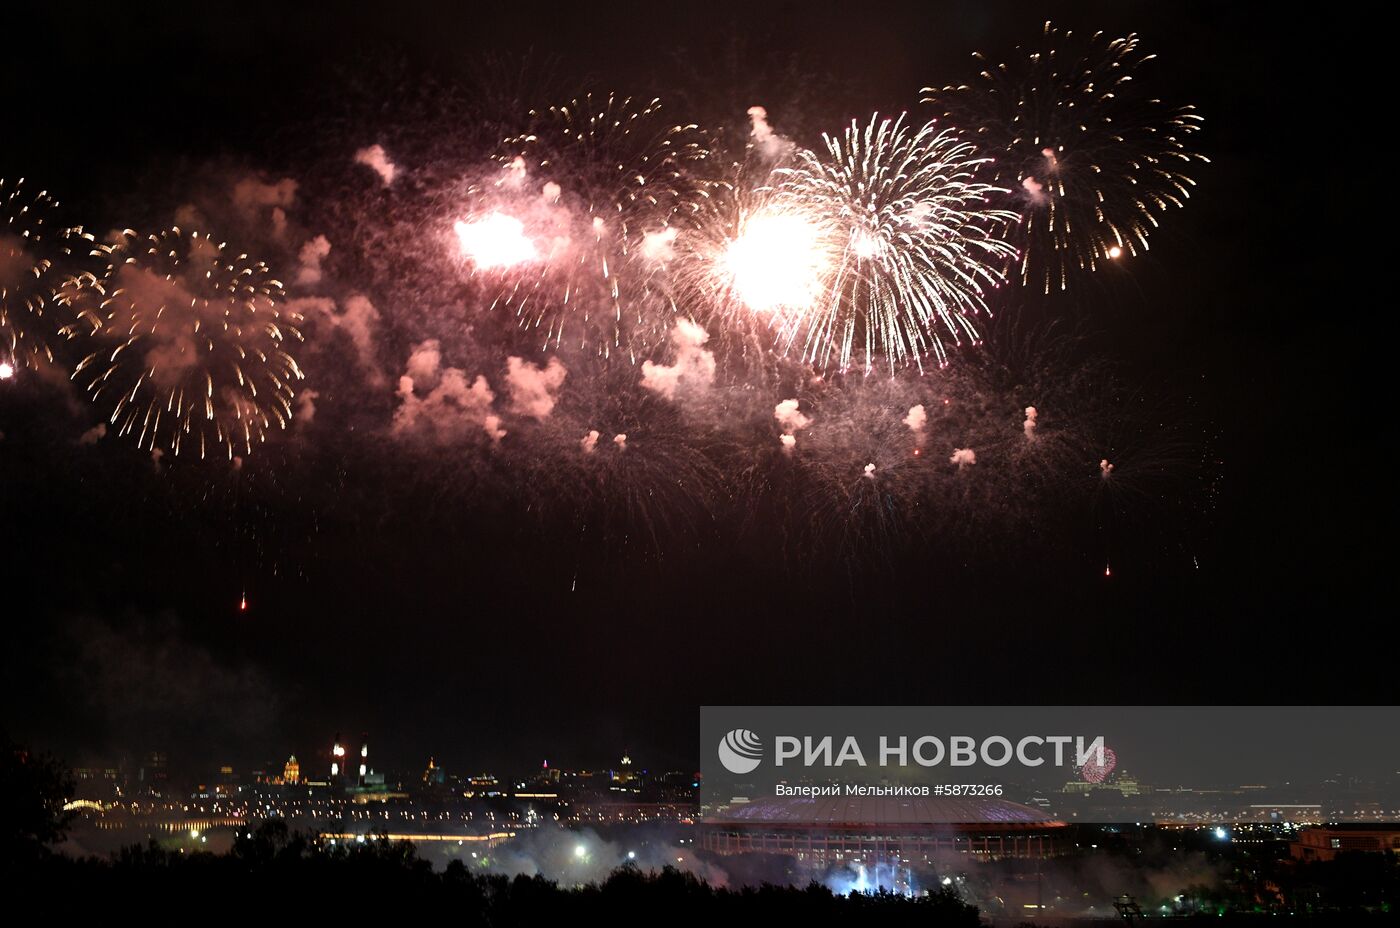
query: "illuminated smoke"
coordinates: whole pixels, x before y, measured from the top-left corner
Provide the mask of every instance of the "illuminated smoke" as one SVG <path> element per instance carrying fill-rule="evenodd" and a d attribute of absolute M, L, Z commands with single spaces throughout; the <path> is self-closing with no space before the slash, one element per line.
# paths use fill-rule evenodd
<path fill-rule="evenodd" d="M 504 166 L 502 178 L 496 183 L 509 189 L 518 189 L 522 187 L 527 176 L 527 169 L 524 158 L 517 156 L 509 164 Z"/>
<path fill-rule="evenodd" d="M 511 400 L 510 412 L 538 419 L 548 418 L 556 404 L 556 395 L 567 375 L 567 368 L 555 357 L 551 357 L 544 369 L 519 357 L 511 356 L 507 362 L 506 388 Z"/>
<path fill-rule="evenodd" d="M 956 449 L 949 459 L 951 463 L 957 465 L 960 471 L 968 466 L 975 465 L 977 460 L 975 452 L 969 448 L 963 448 L 961 449 Z"/>
<path fill-rule="evenodd" d="M 1047 200 L 1044 191 L 1044 185 L 1039 182 L 1033 177 L 1027 177 L 1021 180 L 1021 186 L 1025 191 L 1030 202 L 1035 205 L 1041 205 Z"/>
<path fill-rule="evenodd" d="M 795 147 L 792 142 L 774 131 L 768 121 L 768 114 L 766 108 L 761 106 L 750 106 L 747 111 L 751 124 L 751 142 L 754 148 L 770 161 L 777 161 L 792 151 Z"/>
<path fill-rule="evenodd" d="M 710 337 L 704 328 L 692 321 L 680 317 L 670 335 L 675 349 L 675 362 L 669 366 L 648 361 L 643 361 L 641 386 L 670 400 L 675 400 L 678 387 L 683 385 L 687 390 L 702 391 L 709 388 L 714 380 L 716 363 L 713 353 L 703 347 Z"/>
<path fill-rule="evenodd" d="M 662 264 L 669 262 L 674 256 L 674 245 L 677 235 L 677 228 L 669 227 L 658 232 L 649 232 L 644 235 L 641 248 L 643 257 L 650 261 Z"/>
<path fill-rule="evenodd" d="M 580 448 L 584 454 L 594 454 L 601 433 L 596 430 L 590 430 L 580 441 Z"/>
<path fill-rule="evenodd" d="M 353 294 L 345 300 L 340 307 L 331 299 L 323 297 L 306 297 L 288 301 L 288 308 L 309 319 L 319 319 L 332 326 L 343 331 L 350 339 L 360 363 L 368 375 L 372 385 L 381 385 L 385 378 L 377 360 L 377 330 L 380 320 L 380 313 L 370 300 L 362 294 Z"/>
<path fill-rule="evenodd" d="M 1025 418 L 1022 425 L 1023 431 L 1027 439 L 1033 439 L 1037 423 L 1038 413 L 1036 407 L 1032 406 L 1025 407 Z"/>
<path fill-rule="evenodd" d="M 777 404 L 774 409 L 774 416 L 783 432 L 780 440 L 785 451 L 790 453 L 796 442 L 795 433 L 811 424 L 811 420 L 799 411 L 799 403 L 797 399 L 788 399 Z"/>
<path fill-rule="evenodd" d="M 83 432 L 78 440 L 78 444 L 84 446 L 97 444 L 95 443 L 107 434 L 107 428 L 105 423 L 98 423 L 97 425 Z"/>
<path fill-rule="evenodd" d="M 323 275 L 322 268 L 322 262 L 330 254 L 331 246 L 325 235 L 319 235 L 304 244 L 299 253 L 299 265 L 296 283 L 309 286 L 320 283 Z"/>
<path fill-rule="evenodd" d="M 864 468 L 864 476 L 869 479 L 873 480 L 875 478 L 876 466 L 872 463 L 867 463 Z"/>
<path fill-rule="evenodd" d="M 303 426 L 308 425 L 314 420 L 317 409 L 315 402 L 320 396 L 319 392 L 313 389 L 302 389 L 297 395 L 295 402 L 295 409 L 294 422 Z"/>
<path fill-rule="evenodd" d="M 433 338 L 416 345 L 407 363 L 405 375 L 400 376 L 397 393 L 400 403 L 394 414 L 391 432 L 398 437 L 419 436 L 444 445 L 459 441 L 477 429 L 483 430 L 496 442 L 507 434 L 500 427 L 500 420 L 493 410 L 495 396 L 484 376 L 479 375 L 469 384 L 466 373 L 456 368 L 442 368 L 440 343 Z"/>
<path fill-rule="evenodd" d="M 1114 469 L 1114 465 L 1110 463 L 1108 459 L 1104 458 L 1100 462 L 1101 477 L 1106 478 L 1110 477 Z"/>
<path fill-rule="evenodd" d="M 619 433 L 614 436 L 613 441 L 619 451 L 625 451 L 627 447 L 627 435 L 624 433 Z"/>
<path fill-rule="evenodd" d="M 370 168 L 379 176 L 384 186 L 391 186 L 397 174 L 397 167 L 389 158 L 383 147 L 377 143 L 356 151 L 354 158 L 355 162 Z"/>
<path fill-rule="evenodd" d="M 922 440 L 924 436 L 924 427 L 928 425 L 928 413 L 924 411 L 924 404 L 918 402 L 918 406 L 909 406 L 909 416 L 904 416 L 904 422 L 911 432 L 915 434 Z"/>
<path fill-rule="evenodd" d="M 286 211 L 294 205 L 298 186 L 294 179 L 284 178 L 274 183 L 267 183 L 252 177 L 242 179 L 235 184 L 232 196 L 233 204 L 247 222 L 256 222 L 262 218 L 265 210 L 273 238 L 280 239 L 284 236 L 287 225 Z"/>

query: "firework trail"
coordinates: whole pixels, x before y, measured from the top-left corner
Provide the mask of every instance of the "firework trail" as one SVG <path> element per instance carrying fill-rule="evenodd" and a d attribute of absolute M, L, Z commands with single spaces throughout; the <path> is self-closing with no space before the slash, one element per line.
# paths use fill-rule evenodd
<path fill-rule="evenodd" d="M 603 357 L 619 352 L 635 364 L 638 352 L 659 341 L 672 323 L 665 288 L 655 281 L 669 261 L 677 223 L 685 223 L 699 208 L 705 190 L 694 169 L 710 155 L 705 138 L 696 126 L 667 123 L 656 100 L 636 108 L 630 98 L 587 96 L 531 115 L 531 131 L 505 140 L 498 154 L 499 176 L 468 191 L 468 213 L 453 224 L 462 253 L 473 273 L 490 278 L 497 292 L 492 307 L 512 309 L 523 328 L 538 331 L 541 347 L 591 347 Z"/>
<path fill-rule="evenodd" d="M 1002 283 L 1000 268 L 1016 253 L 995 231 L 1015 215 L 988 207 L 989 199 L 1002 191 L 982 179 L 987 160 L 955 132 L 926 124 L 916 129 L 905 124 L 905 116 L 881 119 L 877 114 L 863 127 L 853 121 L 841 137 L 825 136 L 825 152 L 801 151 L 794 168 L 781 170 L 780 197 L 795 198 L 816 212 L 835 242 L 835 258 L 816 300 L 805 311 L 779 322 L 783 347 L 800 346 L 800 355 L 820 369 L 859 367 L 867 372 L 882 361 L 892 370 L 907 363 L 922 366 L 925 356 L 945 362 L 944 335 L 956 344 L 978 337 L 971 318 L 986 311 L 986 291 Z"/>
<path fill-rule="evenodd" d="M 81 229 L 57 227 L 52 220 L 59 204 L 44 191 L 29 196 L 23 187 L 24 179 L 8 184 L 0 178 L 0 361 L 12 375 L 15 368 L 33 368 L 52 363 L 54 358 L 50 342 L 68 319 L 56 318 L 67 306 L 54 296 L 62 285 L 62 263 L 80 245 L 83 252 L 90 249 L 90 239 Z"/>
<path fill-rule="evenodd" d="M 1111 39 L 1101 32 L 1086 36 L 1060 31 L 1046 23 L 1039 46 L 1019 49 L 1011 61 L 985 68 L 972 84 L 925 89 L 925 102 L 934 104 L 951 123 L 974 133 L 975 142 L 996 160 L 995 183 L 1012 191 L 1011 200 L 1022 216 L 1016 243 L 1022 251 L 1018 271 L 1025 286 L 1064 290 L 1075 271 L 1095 271 L 1103 262 L 1144 252 L 1161 215 L 1171 206 L 1183 206 L 1194 183 L 1188 173 L 1193 164 L 1207 161 L 1189 146 L 1202 121 L 1191 107 L 1172 107 L 1138 90 L 1137 70 L 1154 56 L 1143 52 L 1137 35 Z"/>
<path fill-rule="evenodd" d="M 202 234 L 173 228 L 144 237 L 127 229 L 113 244 L 99 248 L 111 263 L 105 276 L 84 278 L 67 297 L 80 316 L 65 332 L 90 347 L 73 374 L 121 435 L 135 435 L 139 447 L 173 452 L 194 451 L 202 458 L 221 447 L 231 460 L 236 452 L 249 454 L 274 425 L 283 429 L 290 419 L 295 383 L 303 374 L 288 349 L 301 339 L 296 314 L 281 310 L 282 286 L 264 266 Z"/>

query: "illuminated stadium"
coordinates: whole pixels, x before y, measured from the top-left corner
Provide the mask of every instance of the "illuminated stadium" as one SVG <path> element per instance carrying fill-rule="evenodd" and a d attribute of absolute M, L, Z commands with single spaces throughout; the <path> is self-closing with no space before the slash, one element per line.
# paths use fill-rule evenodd
<path fill-rule="evenodd" d="M 899 859 L 910 866 L 945 864 L 960 860 L 1033 859 L 1056 855 L 1064 824 L 1037 809 L 1004 800 L 945 797 L 895 798 L 839 797 L 774 797 L 736 805 L 707 817 L 701 829 L 702 847 L 717 854 L 764 853 L 786 854 L 815 865 Z"/>

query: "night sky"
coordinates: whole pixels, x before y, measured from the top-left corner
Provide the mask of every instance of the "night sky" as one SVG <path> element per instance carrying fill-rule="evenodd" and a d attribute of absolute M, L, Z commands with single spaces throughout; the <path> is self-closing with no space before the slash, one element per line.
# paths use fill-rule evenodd
<path fill-rule="evenodd" d="M 519 510 L 463 476 L 454 453 L 408 465 L 353 423 L 308 447 L 275 443 L 255 470 L 163 464 L 111 436 L 89 448 L 75 439 L 97 420 L 78 394 L 30 383 L 0 389 L 4 729 L 81 762 L 164 748 L 177 768 L 227 760 L 240 765 L 320 751 L 336 731 L 369 732 L 381 766 L 416 770 L 431 754 L 454 769 L 605 765 L 625 750 L 651 768 L 693 768 L 700 704 L 829 704 L 1369 702 L 1390 693 L 1373 645 L 1394 585 L 1382 548 L 1391 523 L 1382 441 L 1393 417 L 1381 385 L 1385 299 L 1368 291 L 1387 271 L 1382 253 L 1351 217 L 1360 205 L 1385 213 L 1389 172 L 1354 144 L 1359 109 L 1339 25 L 1259 20 L 1242 5 L 1127 3 L 748 3 L 579 5 L 575 10 L 405 2 L 309 11 L 268 4 L 121 7 L 54 4 L 6 15 L 0 173 L 55 192 L 70 215 L 94 229 L 158 224 L 211 178 L 240 170 L 306 181 L 318 160 L 377 141 L 377 126 L 431 107 L 426 87 L 470 87 L 484 68 L 519 72 L 545 103 L 589 88 L 678 100 L 677 109 L 743 126 L 746 106 L 762 103 L 799 144 L 870 112 L 917 108 L 919 88 L 964 79 L 974 50 L 1004 55 L 1051 19 L 1066 28 L 1138 33 L 1159 54 L 1153 86 L 1206 115 L 1197 145 L 1209 158 L 1189 207 L 1169 214 L 1148 255 L 1091 283 L 1079 315 L 1097 353 L 1132 371 L 1150 409 L 1190 439 L 1171 477 L 1107 532 L 1095 513 L 1067 508 L 999 530 L 961 527 L 953 543 L 934 525 L 881 541 L 877 554 L 784 550 L 780 530 L 698 522 L 662 526 L 654 547 Z M 417 332 L 389 321 L 382 356 L 399 366 Z"/>

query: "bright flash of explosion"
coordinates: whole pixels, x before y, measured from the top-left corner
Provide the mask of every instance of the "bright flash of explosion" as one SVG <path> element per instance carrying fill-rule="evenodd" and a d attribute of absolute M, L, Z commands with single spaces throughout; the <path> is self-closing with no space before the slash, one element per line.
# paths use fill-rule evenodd
<path fill-rule="evenodd" d="M 534 243 L 525 235 L 523 222 L 513 217 L 493 212 L 483 218 L 469 222 L 457 221 L 453 226 L 463 255 L 479 269 L 488 270 L 511 267 L 537 260 L 539 255 Z"/>
<path fill-rule="evenodd" d="M 750 308 L 761 311 L 788 310 L 805 311 L 819 299 L 831 263 L 823 227 L 798 214 L 766 210 L 748 218 L 737 237 L 728 243 L 722 258 L 725 273 L 730 277 L 736 295 Z"/>

